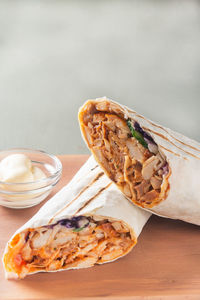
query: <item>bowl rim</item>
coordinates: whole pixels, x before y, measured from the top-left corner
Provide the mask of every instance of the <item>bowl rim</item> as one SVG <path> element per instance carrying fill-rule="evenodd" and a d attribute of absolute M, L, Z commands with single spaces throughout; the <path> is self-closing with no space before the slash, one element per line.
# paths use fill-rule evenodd
<path fill-rule="evenodd" d="M 4 152 L 11 152 L 18 151 L 29 153 L 27 152 L 38 153 L 43 154 L 43 155 L 52 159 L 55 163 L 55 172 L 49 176 L 46 177 L 38 180 L 22 183 L 8 182 L 0 181 L 0 184 L 6 186 L 10 186 L 15 185 L 19 187 L 20 186 L 26 186 L 32 184 L 37 184 L 47 182 L 51 179 L 53 179 L 61 175 L 62 171 L 62 164 L 60 160 L 57 156 L 48 153 L 43 150 L 40 150 L 28 148 L 11 148 L 9 149 L 0 151 L 0 154 Z M 26 190 L 23 192 L 27 191 L 36 190 L 33 188 L 29 190 Z M 1 192 L 2 191 L 5 190 L 0 188 Z M 15 193 L 15 191 L 11 191 L 14 193 Z M 0 161 L 1 163 L 1 159 Z M 41 186 L 40 188 L 42 188 Z"/>

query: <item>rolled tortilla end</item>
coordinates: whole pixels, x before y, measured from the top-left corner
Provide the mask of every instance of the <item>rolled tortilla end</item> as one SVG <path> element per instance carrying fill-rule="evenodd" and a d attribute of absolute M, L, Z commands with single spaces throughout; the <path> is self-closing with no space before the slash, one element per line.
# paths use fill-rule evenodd
<path fill-rule="evenodd" d="M 8 246 L 7 252 L 4 257 L 4 263 L 9 278 L 24 278 L 27 274 L 34 273 L 38 271 L 53 271 L 78 268 L 87 268 L 96 264 L 100 264 L 112 261 L 123 256 L 129 252 L 138 241 L 132 229 L 127 224 L 120 220 L 106 218 L 101 216 L 96 216 L 82 215 L 80 216 L 63 219 L 52 225 L 43 226 L 35 228 L 28 228 L 15 236 Z"/>
<path fill-rule="evenodd" d="M 80 126 L 85 140 L 89 148 L 92 152 L 96 160 L 108 176 L 133 203 L 145 208 L 150 208 L 156 205 L 166 198 L 169 186 L 168 179 L 170 173 L 168 163 L 165 155 L 150 135 L 142 129 L 137 121 L 129 116 L 120 106 L 107 99 L 99 99 L 97 100 L 91 100 L 87 101 L 80 111 L 79 116 Z"/>
<path fill-rule="evenodd" d="M 150 213 L 141 210 L 130 203 L 107 177 L 97 165 L 92 156 L 79 171 L 68 185 L 66 186 L 44 205 L 34 217 L 30 220 L 15 233 L 8 243 L 4 254 L 3 261 L 7 278 L 23 278 L 27 275 L 39 272 L 53 272 L 72 269 L 86 268 L 94 266 L 96 264 L 101 264 L 113 261 L 129 253 L 136 244 L 139 235 L 144 225 L 150 216 Z"/>
<path fill-rule="evenodd" d="M 135 204 L 160 216 L 177 219 L 200 225 L 200 190 L 199 186 L 200 164 L 200 144 L 180 134 L 153 122 L 129 108 L 104 97 L 93 100 L 89 100 L 79 109 L 79 121 L 82 134 L 95 159 L 107 175 L 117 186 L 129 200 Z"/>

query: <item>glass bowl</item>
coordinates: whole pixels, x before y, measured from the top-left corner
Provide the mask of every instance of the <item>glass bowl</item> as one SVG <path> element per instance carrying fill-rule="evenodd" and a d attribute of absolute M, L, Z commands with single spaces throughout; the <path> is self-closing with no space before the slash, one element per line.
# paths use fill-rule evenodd
<path fill-rule="evenodd" d="M 59 159 L 55 156 L 47 153 L 43 151 L 21 148 L 12 149 L 3 151 L 0 151 L 0 161 L 9 155 L 14 154 L 23 154 L 27 156 L 31 161 L 33 166 L 35 166 L 39 168 L 45 173 L 46 177 L 39 180 L 34 181 L 25 183 L 11 183 L 0 181 L 0 205 L 11 208 L 19 209 L 34 206 L 38 204 L 46 198 L 51 192 L 53 188 L 58 182 L 61 177 L 62 171 L 62 165 Z"/>

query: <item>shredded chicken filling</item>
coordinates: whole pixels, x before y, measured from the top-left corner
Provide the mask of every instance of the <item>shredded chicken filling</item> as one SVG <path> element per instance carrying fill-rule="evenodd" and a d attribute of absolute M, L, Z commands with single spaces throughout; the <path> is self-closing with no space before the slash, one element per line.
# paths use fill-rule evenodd
<path fill-rule="evenodd" d="M 83 118 L 85 134 L 90 148 L 91 148 L 100 164 L 102 165 L 109 176 L 120 188 L 128 198 L 131 198 L 133 202 L 143 207 L 151 207 L 160 202 L 166 195 L 167 189 L 167 185 L 161 190 L 163 179 L 166 174 L 166 169 L 168 169 L 168 165 L 164 156 L 160 151 L 158 147 L 151 137 L 152 142 L 146 143 L 141 134 L 139 138 L 143 140 L 143 146 L 141 143 L 138 139 L 133 136 L 129 127 L 126 121 L 117 115 L 112 113 L 107 113 L 94 109 L 87 114 L 85 114 Z"/>
<path fill-rule="evenodd" d="M 17 235 L 10 244 L 5 258 L 8 270 L 17 273 L 20 278 L 24 278 L 27 274 L 37 270 L 42 271 L 51 271 L 76 267 L 81 268 L 93 266 L 93 265 L 113 260 L 123 255 L 129 251 L 136 242 L 131 236 L 130 231 L 125 224 L 120 221 L 109 221 L 106 219 L 95 220 L 94 218 L 81 216 L 84 225 L 79 228 L 69 228 L 61 222 L 54 225 L 27 230 Z"/>

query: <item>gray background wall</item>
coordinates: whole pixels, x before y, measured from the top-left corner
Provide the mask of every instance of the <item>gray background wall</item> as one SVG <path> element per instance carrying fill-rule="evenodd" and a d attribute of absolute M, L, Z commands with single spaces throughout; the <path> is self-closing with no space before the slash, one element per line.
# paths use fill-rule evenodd
<path fill-rule="evenodd" d="M 87 149 L 81 139 L 77 119 L 77 111 L 80 105 L 87 99 L 105 95 L 131 107 L 150 118 L 200 141 L 199 123 L 200 103 L 200 41 L 199 37 L 200 29 L 200 9 L 199 2 L 190 0 L 186 1 L 156 1 L 151 0 L 137 1 L 102 1 L 76 0 L 60 1 L 17 0 L 9 1 L 0 1 L 0 126 L 1 130 L 0 149 L 15 147 L 31 147 L 45 150 L 56 154 L 67 153 L 87 153 Z"/>

